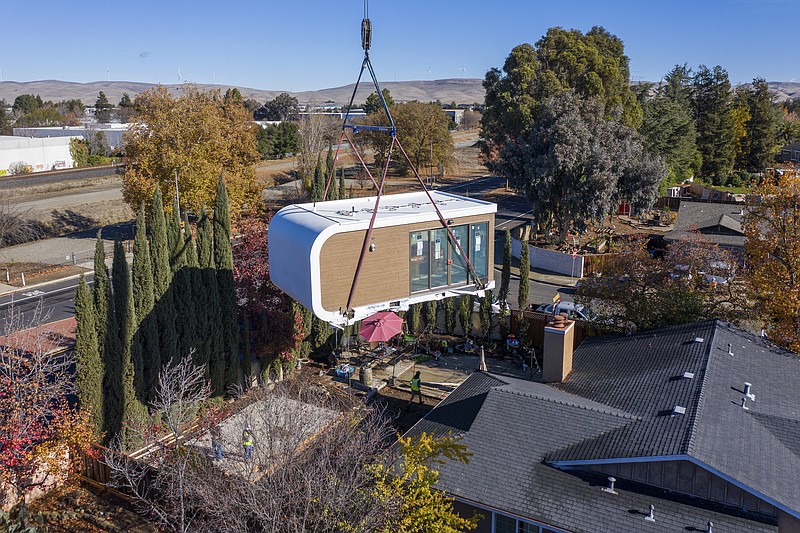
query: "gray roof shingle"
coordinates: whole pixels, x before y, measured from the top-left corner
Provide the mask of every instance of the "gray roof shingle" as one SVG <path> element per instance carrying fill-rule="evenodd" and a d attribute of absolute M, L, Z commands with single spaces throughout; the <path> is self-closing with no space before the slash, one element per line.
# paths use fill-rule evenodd
<path fill-rule="evenodd" d="M 693 238 L 698 231 L 704 234 L 709 241 L 723 246 L 736 247 L 743 247 L 745 240 L 741 225 L 743 217 L 741 206 L 730 204 L 682 201 L 680 205 L 673 230 L 665 234 L 665 240 L 681 240 Z"/>
<path fill-rule="evenodd" d="M 660 510 L 664 532 L 700 528 L 709 518 L 723 531 L 775 531 L 775 524 L 750 521 L 751 516 L 732 516 L 728 510 L 697 508 L 697 501 L 679 502 L 672 496 L 623 487 L 618 498 L 602 493 L 594 481 L 549 465 L 638 457 L 689 456 L 711 470 L 796 514 L 800 508 L 800 409 L 800 358 L 718 320 L 645 331 L 633 335 L 588 338 L 574 353 L 573 371 L 562 384 L 550 385 L 479 373 L 470 378 L 408 432 L 460 433 L 473 456 L 469 465 L 447 463 L 441 467 L 440 487 L 457 497 L 572 531 L 594 531 L 601 522 L 607 530 L 638 530 L 642 527 L 635 509 L 645 511 L 651 502 Z M 750 382 L 755 398 L 745 411 L 740 405 L 745 381 Z M 686 407 L 686 414 L 670 416 L 674 405 Z M 691 379 L 683 378 L 684 371 L 695 375 Z"/>

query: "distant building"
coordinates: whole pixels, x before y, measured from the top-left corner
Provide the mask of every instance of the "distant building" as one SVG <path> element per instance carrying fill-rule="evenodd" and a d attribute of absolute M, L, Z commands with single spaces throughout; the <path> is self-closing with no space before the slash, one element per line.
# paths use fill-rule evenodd
<path fill-rule="evenodd" d="M 788 144 L 782 147 L 777 155 L 777 161 L 783 163 L 800 163 L 800 142 L 796 142 L 794 143 Z"/>
<path fill-rule="evenodd" d="M 129 130 L 129 124 L 115 123 L 108 124 L 97 124 L 90 127 L 80 126 L 35 127 L 23 128 L 13 128 L 13 136 L 43 138 L 68 137 L 79 136 L 83 138 L 88 138 L 88 136 L 97 132 L 103 132 L 106 138 L 108 145 L 113 149 L 118 149 L 121 144 L 123 135 Z"/>
<path fill-rule="evenodd" d="M 16 167 L 22 167 L 29 172 L 35 172 L 68 168 L 73 167 L 73 160 L 69 150 L 70 139 L 81 138 L 73 135 L 50 138 L 39 138 L 12 136 L 0 136 L 0 176 L 11 174 L 20 170 Z"/>
<path fill-rule="evenodd" d="M 708 241 L 721 247 L 728 248 L 737 253 L 742 253 L 746 239 L 742 226 L 745 206 L 727 203 L 715 203 L 682 201 L 679 208 L 673 230 L 665 235 L 666 241 L 692 240 L 700 234 Z"/>
<path fill-rule="evenodd" d="M 464 109 L 444 109 L 445 114 L 458 126 L 462 123 L 464 113 Z"/>

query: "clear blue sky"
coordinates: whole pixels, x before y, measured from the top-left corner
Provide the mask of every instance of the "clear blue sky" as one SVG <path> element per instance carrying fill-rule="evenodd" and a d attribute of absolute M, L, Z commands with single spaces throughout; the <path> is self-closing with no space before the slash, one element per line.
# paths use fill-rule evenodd
<path fill-rule="evenodd" d="M 4 81 L 55 79 L 81 82 L 111 80 L 176 83 L 179 68 L 184 80 L 274 90 L 303 91 L 354 83 L 361 62 L 360 31 L 363 0 L 328 2 L 305 0 L 244 1 L 240 0 L 142 0 L 119 2 L 79 0 L 0 0 L 5 35 L 0 46 L 0 67 Z M 439 79 L 465 76 L 481 78 L 490 67 L 501 67 L 512 46 L 538 40 L 552 25 L 588 31 L 593 25 L 601 25 L 624 41 L 634 80 L 656 81 L 676 63 L 722 65 L 734 83 L 747 82 L 758 76 L 771 81 L 800 81 L 797 34 L 800 0 L 494 0 L 371 0 L 370 14 L 374 27 L 372 59 L 380 81 Z"/>

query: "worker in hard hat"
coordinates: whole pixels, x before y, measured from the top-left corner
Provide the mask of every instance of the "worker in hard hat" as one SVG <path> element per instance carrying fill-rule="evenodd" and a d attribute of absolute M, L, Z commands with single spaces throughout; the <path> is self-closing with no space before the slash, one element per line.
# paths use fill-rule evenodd
<path fill-rule="evenodd" d="M 243 431 L 242 437 L 242 441 L 244 457 L 245 461 L 248 462 L 252 459 L 253 453 L 253 449 L 254 441 L 251 427 L 248 425 Z"/>
<path fill-rule="evenodd" d="M 419 399 L 419 403 L 422 404 L 423 402 L 421 391 L 421 384 L 420 371 L 417 371 L 414 375 L 410 381 L 411 396 L 408 402 L 407 407 L 411 405 L 416 394 Z"/>

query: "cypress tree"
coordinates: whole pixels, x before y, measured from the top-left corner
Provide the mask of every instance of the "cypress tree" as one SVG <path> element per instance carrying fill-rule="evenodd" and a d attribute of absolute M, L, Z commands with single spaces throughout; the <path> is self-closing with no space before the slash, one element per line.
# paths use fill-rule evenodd
<path fill-rule="evenodd" d="M 321 179 L 322 172 L 321 163 L 321 158 L 315 167 L 312 182 L 311 199 L 315 202 L 324 200 L 322 197 L 325 190 L 321 188 L 322 177 Z"/>
<path fill-rule="evenodd" d="M 202 332 L 202 342 L 200 348 L 203 360 L 207 363 L 208 376 L 216 393 L 221 395 L 225 390 L 225 370 L 221 339 L 222 333 L 219 294 L 213 250 L 213 231 L 211 221 L 207 211 L 203 207 L 198 224 L 198 261 L 200 270 L 202 298 L 197 300 L 198 331 Z"/>
<path fill-rule="evenodd" d="M 98 230 L 94 258 L 94 286 L 93 295 L 95 314 L 95 322 L 97 330 L 97 338 L 101 341 L 105 340 L 107 328 L 108 311 L 107 307 L 110 296 L 110 283 L 108 271 L 105 261 L 105 257 L 104 242 L 101 235 L 101 230 Z"/>
<path fill-rule="evenodd" d="M 520 275 L 518 299 L 518 303 L 519 309 L 525 309 L 528 303 L 529 287 L 529 275 L 530 271 L 529 252 L 527 241 L 523 240 L 521 243 L 520 266 Z"/>
<path fill-rule="evenodd" d="M 228 206 L 228 198 L 224 182 L 221 175 L 216 194 L 213 223 L 214 233 L 214 255 L 218 281 L 220 308 L 222 323 L 222 348 L 225 364 L 225 378 L 226 388 L 239 382 L 239 366 L 237 332 L 238 334 L 236 299 L 233 275 L 233 262 L 230 237 L 231 233 Z"/>
<path fill-rule="evenodd" d="M 458 314 L 464 336 L 468 336 L 470 334 L 471 326 L 472 304 L 471 298 L 467 296 L 461 296 L 459 299 Z"/>
<path fill-rule="evenodd" d="M 455 297 L 444 299 L 445 318 L 446 333 L 453 335 L 455 329 L 457 318 L 457 309 L 456 304 Z"/>
<path fill-rule="evenodd" d="M 339 178 L 338 191 L 338 195 L 339 199 L 345 199 L 346 197 L 345 171 L 343 167 L 340 170 Z"/>
<path fill-rule="evenodd" d="M 122 380 L 122 347 L 120 343 L 119 330 L 115 309 L 115 303 L 113 299 L 113 294 L 109 290 L 107 305 L 107 316 L 106 321 L 107 325 L 102 356 L 104 369 L 103 390 L 103 410 L 104 428 L 107 442 L 119 434 L 122 428 L 122 422 L 124 411 L 124 400 Z"/>
<path fill-rule="evenodd" d="M 75 380 L 78 398 L 81 409 L 91 409 L 91 415 L 90 420 L 97 433 L 101 432 L 103 427 L 103 366 L 97 334 L 94 305 L 90 291 L 82 274 L 75 295 L 76 335 L 75 355 L 76 359 L 76 376 Z"/>
<path fill-rule="evenodd" d="M 168 244 L 167 227 L 160 188 L 156 188 L 151 211 L 151 254 L 153 274 L 155 308 L 158 326 L 159 338 L 160 364 L 156 374 L 160 373 L 161 367 L 177 359 L 177 337 L 175 326 L 173 294 L 169 289 L 172 281 L 172 273 L 170 265 L 170 249 Z"/>
<path fill-rule="evenodd" d="M 184 267 L 187 284 L 187 298 L 185 310 L 185 320 L 184 327 L 188 340 L 188 348 L 193 351 L 193 363 L 197 366 L 203 366 L 206 361 L 200 354 L 200 348 L 202 334 L 198 327 L 198 300 L 202 299 L 202 284 L 196 247 L 187 213 L 184 213 L 183 221 L 184 225 L 185 254 Z"/>
<path fill-rule="evenodd" d="M 429 301 L 426 301 L 423 306 L 423 310 L 426 326 L 428 331 L 432 332 L 436 329 L 437 325 L 437 301 L 433 300 Z"/>
<path fill-rule="evenodd" d="M 501 276 L 501 283 L 499 291 L 499 302 L 506 302 L 507 300 L 510 282 L 511 270 L 512 243 L 510 230 L 506 229 L 505 234 L 502 269 Z"/>
<path fill-rule="evenodd" d="M 171 266 L 173 274 L 172 291 L 174 307 L 178 358 L 183 358 L 188 355 L 194 342 L 194 303 L 192 299 L 192 290 L 189 270 L 186 261 L 186 251 L 189 245 L 193 246 L 190 227 L 187 225 L 182 234 L 181 221 L 177 209 L 174 208 L 169 230 L 174 234 L 171 250 Z"/>
<path fill-rule="evenodd" d="M 157 319 L 154 312 L 154 288 L 152 266 L 146 232 L 145 209 L 143 204 L 138 212 L 134 245 L 132 275 L 134 308 L 136 320 L 136 331 L 132 347 L 135 366 L 136 388 L 137 394 L 142 401 L 146 403 L 152 399 L 157 383 L 160 366 Z"/>
<path fill-rule="evenodd" d="M 119 355 L 117 359 L 119 377 L 113 377 L 114 382 L 119 382 L 121 386 L 121 396 L 122 404 L 121 419 L 123 423 L 137 418 L 142 413 L 142 408 L 136 396 L 135 385 L 135 368 L 143 366 L 141 362 L 135 363 L 132 359 L 132 345 L 136 320 L 134 306 L 131 277 L 124 249 L 121 241 L 117 240 L 114 245 L 114 253 L 112 269 L 112 279 L 114 310 L 119 337 Z"/>
<path fill-rule="evenodd" d="M 327 183 L 328 179 L 331 178 L 327 199 L 334 200 L 338 198 L 338 190 L 334 172 L 334 156 L 331 144 L 329 147 L 326 158 L 325 167 L 325 173 L 323 179 L 323 194 Z"/>
<path fill-rule="evenodd" d="M 407 323 L 409 328 L 412 333 L 416 334 L 420 333 L 421 310 L 422 304 L 418 303 L 410 304 L 408 312 L 406 316 Z"/>
<path fill-rule="evenodd" d="M 151 253 L 153 264 L 154 291 L 155 301 L 157 301 L 166 293 L 171 281 L 171 273 L 169 257 L 169 249 L 165 216 L 163 206 L 161 190 L 157 187 L 156 189 L 151 210 Z"/>

